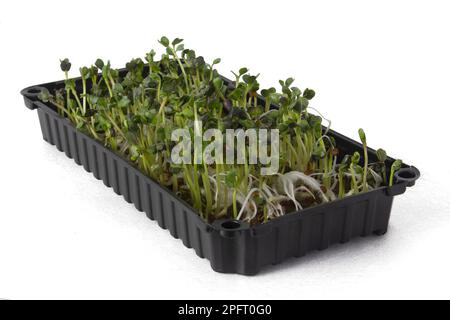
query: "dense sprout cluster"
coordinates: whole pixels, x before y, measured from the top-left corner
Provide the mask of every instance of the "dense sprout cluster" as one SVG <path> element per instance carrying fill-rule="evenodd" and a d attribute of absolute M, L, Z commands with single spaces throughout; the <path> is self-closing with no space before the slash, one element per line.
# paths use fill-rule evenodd
<path fill-rule="evenodd" d="M 192 50 L 185 48 L 181 39 L 170 40 L 163 36 L 159 41 L 166 51 L 159 59 L 155 59 L 156 53 L 152 50 L 143 59 L 137 58 L 126 64 L 126 73 L 121 73 L 99 58 L 93 66 L 80 68 L 81 86 L 67 76 L 71 66 L 68 59 L 61 60 L 61 68 L 66 77 L 64 88 L 54 92 L 42 91 L 39 97 L 42 101 L 51 103 L 61 115 L 67 117 L 74 125 L 133 163 L 149 176 L 191 204 L 205 220 L 211 221 L 223 217 L 244 220 L 254 224 L 263 222 L 291 212 L 393 183 L 393 173 L 400 168 L 401 162 L 397 160 L 389 171 L 386 167 L 386 153 L 381 149 L 377 152 L 378 162 L 369 163 L 365 133 L 360 129 L 359 134 L 364 147 L 364 154 L 339 155 L 339 147 L 323 128 L 320 113 L 309 105 L 316 93 L 310 89 L 301 90 L 293 85 L 294 79 L 290 78 L 279 82 L 281 91 L 271 88 L 260 90 L 258 75 L 251 75 L 245 67 L 234 73 L 235 80 L 227 84 L 214 68 L 221 60 L 217 59 L 210 64 Z M 175 128 L 188 128 L 193 135 L 196 121 L 202 121 L 204 129 L 215 128 L 223 132 L 231 128 L 280 129 L 280 166 L 278 174 L 267 176 L 260 175 L 260 165 L 247 163 L 241 164 L 184 164 L 176 165 L 171 160 L 171 150 L 174 145 L 170 135 Z"/>

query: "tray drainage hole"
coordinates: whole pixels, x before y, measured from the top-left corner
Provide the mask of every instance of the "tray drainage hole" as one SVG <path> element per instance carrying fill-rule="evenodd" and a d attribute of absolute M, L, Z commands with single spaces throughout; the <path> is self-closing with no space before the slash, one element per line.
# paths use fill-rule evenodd
<path fill-rule="evenodd" d="M 408 187 L 409 186 L 413 186 L 414 185 L 416 180 L 420 177 L 420 173 L 419 172 L 416 168 L 412 167 L 408 168 L 404 168 L 396 172 L 395 175 L 397 182 L 407 182 Z"/>
<path fill-rule="evenodd" d="M 30 87 L 26 89 L 25 88 L 22 92 L 23 95 L 31 97 L 36 97 L 46 88 L 38 86 L 33 86 L 35 87 Z"/>
<path fill-rule="evenodd" d="M 40 93 L 40 90 L 35 88 L 32 88 L 28 90 L 28 93 L 32 94 L 36 94 Z"/>
<path fill-rule="evenodd" d="M 417 175 L 413 172 L 409 170 L 403 170 L 398 173 L 398 177 L 402 178 L 403 179 L 408 179 L 406 180 L 414 179 L 416 176 Z"/>
<path fill-rule="evenodd" d="M 416 178 L 416 174 L 413 170 L 407 169 L 402 169 L 404 170 L 399 170 L 397 173 L 397 177 L 398 177 L 404 180 L 414 180 Z"/>
<path fill-rule="evenodd" d="M 241 226 L 240 222 L 236 221 L 226 221 L 221 224 L 221 225 L 223 229 L 230 230 L 234 230 L 240 228 Z"/>

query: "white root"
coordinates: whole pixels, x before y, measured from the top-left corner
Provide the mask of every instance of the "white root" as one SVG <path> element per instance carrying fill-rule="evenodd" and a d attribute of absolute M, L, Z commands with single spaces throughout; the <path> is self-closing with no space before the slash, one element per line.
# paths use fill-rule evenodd
<path fill-rule="evenodd" d="M 284 192 L 294 204 L 296 209 L 297 210 L 303 209 L 300 203 L 296 200 L 294 190 L 294 184 L 289 178 L 284 175 L 279 174 L 279 180 L 282 184 L 282 187 Z"/>
<path fill-rule="evenodd" d="M 250 174 L 248 177 L 248 191 L 238 190 L 236 199 L 240 206 L 237 219 L 247 221 L 252 221 L 258 214 L 258 206 L 255 200 L 256 194 L 265 200 L 267 218 L 271 219 L 282 216 L 286 213 L 283 203 L 292 202 L 296 211 L 304 209 L 301 202 L 310 197 L 318 203 L 324 203 L 338 199 L 336 195 L 333 191 L 339 182 L 337 178 L 336 167 L 337 161 L 334 159 L 331 171 L 326 174 L 330 176 L 332 183 L 325 193 L 322 189 L 319 177 L 323 176 L 323 173 L 315 173 L 308 175 L 299 171 L 293 171 L 282 174 L 277 174 L 276 183 L 269 185 L 265 182 L 261 184 L 261 180 Z M 221 188 L 223 183 L 218 176 L 214 174 L 210 176 L 211 186 L 216 202 L 224 197 L 219 192 L 219 182 Z M 373 178 L 375 182 L 374 186 L 369 186 L 369 190 L 377 187 L 382 184 L 382 177 L 369 166 L 368 171 Z M 220 214 L 226 214 L 232 202 L 232 193 L 228 191 L 228 199 L 221 205 Z M 359 182 L 362 178 L 362 174 L 354 174 L 354 178 Z M 349 190 L 344 196 L 350 196 L 354 194 L 355 190 Z M 351 177 L 351 173 L 345 173 L 345 176 Z"/>
<path fill-rule="evenodd" d="M 304 173 L 296 171 L 287 172 L 284 176 L 291 180 L 293 184 L 295 184 L 300 181 L 302 183 L 318 196 L 322 202 L 329 202 L 328 198 L 326 196 L 321 189 L 319 182 L 313 178 L 304 174 Z"/>
<path fill-rule="evenodd" d="M 241 202 L 241 209 L 237 217 L 238 220 L 240 220 L 244 211 L 246 208 L 250 198 L 252 195 L 254 193 L 260 190 L 258 188 L 254 188 L 252 189 L 251 189 L 245 198 L 244 201 Z M 254 211 L 256 211 L 256 206 L 254 206 Z M 255 203 L 252 200 L 253 204 Z"/>
<path fill-rule="evenodd" d="M 315 199 L 316 198 L 314 194 L 306 187 L 305 186 L 301 186 L 295 189 L 295 191 L 296 193 L 301 192 L 309 194 L 311 197 Z"/>
<path fill-rule="evenodd" d="M 370 173 L 373 177 L 375 181 L 376 187 L 379 187 L 383 182 L 383 178 L 377 173 L 372 169 L 369 167 L 368 169 Z"/>
<path fill-rule="evenodd" d="M 337 199 L 336 195 L 335 194 L 332 190 L 333 189 L 328 189 L 330 190 L 327 190 L 326 194 L 330 200 L 331 201 L 333 201 Z"/>
<path fill-rule="evenodd" d="M 334 182 L 331 186 L 330 189 L 333 190 L 335 189 L 339 181 L 340 180 L 336 179 L 336 178 L 334 175 L 335 180 L 334 178 Z"/>
<path fill-rule="evenodd" d="M 309 106 L 306 108 L 311 109 L 318 113 L 320 117 L 323 117 L 321 118 L 328 122 L 328 125 L 326 130 L 324 134 L 325 134 L 326 136 L 329 131 L 331 127 L 331 120 L 328 119 L 323 116 L 321 112 L 320 112 L 316 109 L 312 107 Z"/>
<path fill-rule="evenodd" d="M 219 197 L 218 191 L 218 187 L 217 185 L 218 183 L 215 178 L 215 175 L 211 176 L 209 176 L 210 181 L 212 182 L 214 187 L 213 190 L 215 194 L 215 203 L 219 202 L 218 201 L 218 195 Z"/>

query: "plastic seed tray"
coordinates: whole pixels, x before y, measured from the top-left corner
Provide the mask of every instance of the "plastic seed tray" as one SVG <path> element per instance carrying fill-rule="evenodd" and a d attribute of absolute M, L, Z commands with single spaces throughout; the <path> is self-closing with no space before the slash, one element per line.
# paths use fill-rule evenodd
<path fill-rule="evenodd" d="M 65 118 L 60 116 L 51 105 L 41 102 L 37 97 L 43 87 L 51 91 L 65 86 L 63 81 L 50 83 L 26 88 L 21 92 L 28 108 L 37 111 L 44 140 L 55 146 L 78 164 L 120 195 L 128 202 L 133 203 L 138 210 L 143 212 L 152 220 L 156 220 L 160 227 L 168 230 L 173 237 L 180 239 L 186 247 L 193 248 L 199 257 L 209 259 L 212 269 L 218 272 L 253 275 L 266 265 L 277 264 L 291 257 L 300 257 L 313 250 L 323 250 L 336 243 L 345 243 L 356 237 L 375 235 L 382 235 L 387 232 L 394 196 L 404 193 L 407 187 L 413 186 L 421 174 L 415 167 L 404 165 L 395 175 L 395 184 L 391 187 L 381 187 L 371 191 L 313 207 L 289 214 L 260 225 L 250 226 L 244 222 L 229 220 L 218 220 L 211 224 L 202 220 L 192 207 L 169 190 L 161 186 L 143 173 L 128 161 L 110 150 L 97 141 L 78 130 Z M 362 145 L 334 131 L 328 133 L 334 137 L 341 152 L 351 154 L 355 151 L 363 152 Z M 369 149 L 369 159 L 376 161 L 375 150 Z M 388 158 L 388 168 L 394 159 Z"/>

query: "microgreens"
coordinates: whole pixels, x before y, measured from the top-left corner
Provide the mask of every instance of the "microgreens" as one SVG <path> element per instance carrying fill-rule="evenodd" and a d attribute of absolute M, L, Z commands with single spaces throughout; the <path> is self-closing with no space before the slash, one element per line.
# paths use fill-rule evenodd
<path fill-rule="evenodd" d="M 310 112 L 316 110 L 309 105 L 316 94 L 314 90 L 307 88 L 303 90 L 295 86 L 293 77 L 279 81 L 280 91 L 273 87 L 260 90 L 259 75 L 250 74 L 246 67 L 233 72 L 234 81 L 228 82 L 221 78 L 215 68 L 222 60 L 216 59 L 210 64 L 192 50 L 185 48 L 182 39 L 177 38 L 171 41 L 166 37 L 161 37 L 159 42 L 165 50 L 158 60 L 154 49 L 145 55 L 145 60 L 138 58 L 127 63 L 124 73 L 112 68 L 110 62 L 98 58 L 92 66 L 80 68 L 81 88 L 68 75 L 72 63 L 67 59 L 60 60 L 60 66 L 65 75 L 65 87 L 54 92 L 44 90 L 38 95 L 42 101 L 51 103 L 61 115 L 66 116 L 77 127 L 101 142 L 133 163 L 149 176 L 191 204 L 205 220 L 211 221 L 224 217 L 245 220 L 251 223 L 261 223 L 296 210 L 393 184 L 394 174 L 401 166 L 401 160 L 395 161 L 390 169 L 389 182 L 386 176 L 387 153 L 380 148 L 377 152 L 378 162 L 369 163 L 366 135 L 363 130 L 358 130 L 363 147 L 363 162 L 360 153 L 356 152 L 352 155 L 339 155 L 339 146 L 322 126 L 322 117 Z M 251 145 L 247 144 L 243 151 L 246 156 L 243 164 L 208 164 L 204 161 L 196 162 L 204 154 L 194 151 L 192 164 L 174 164 L 171 160 L 172 139 L 171 132 L 178 128 L 187 128 L 192 136 L 199 131 L 198 120 L 207 129 L 218 129 L 223 133 L 228 129 L 279 129 L 280 169 L 278 175 L 264 176 L 259 173 L 260 165 L 250 164 L 248 157 Z"/>
<path fill-rule="evenodd" d="M 399 170 L 401 168 L 402 164 L 402 160 L 398 160 L 400 159 L 394 161 L 391 167 L 389 183 L 389 186 L 392 186 L 394 182 L 394 176 L 395 172 Z"/>

